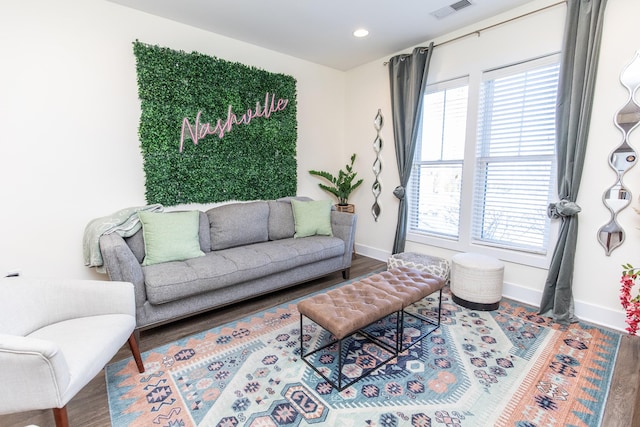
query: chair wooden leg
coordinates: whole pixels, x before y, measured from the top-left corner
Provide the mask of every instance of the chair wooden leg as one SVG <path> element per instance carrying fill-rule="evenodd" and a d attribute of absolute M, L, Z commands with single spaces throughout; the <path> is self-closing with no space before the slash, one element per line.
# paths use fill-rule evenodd
<path fill-rule="evenodd" d="M 138 369 L 140 373 L 145 372 L 145 368 L 143 363 L 139 349 L 138 343 L 135 332 L 131 334 L 131 335 L 128 341 L 130 348 Z"/>
<path fill-rule="evenodd" d="M 69 427 L 68 415 L 67 414 L 66 406 L 65 406 L 61 408 L 53 408 L 54 417 L 55 421 L 56 427 Z"/>

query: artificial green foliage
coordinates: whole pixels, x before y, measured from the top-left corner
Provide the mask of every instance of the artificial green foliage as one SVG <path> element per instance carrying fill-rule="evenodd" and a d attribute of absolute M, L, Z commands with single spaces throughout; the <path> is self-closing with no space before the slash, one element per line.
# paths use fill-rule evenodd
<path fill-rule="evenodd" d="M 293 77 L 275 73 L 197 53 L 188 53 L 145 44 L 135 41 L 132 46 L 137 62 L 138 91 L 141 104 L 139 135 L 146 179 L 146 199 L 149 204 L 160 203 L 169 206 L 184 203 L 203 203 L 238 200 L 272 199 L 296 194 L 297 184 L 296 141 L 297 137 L 296 102 L 296 82 Z M 200 124 L 210 123 L 213 130 L 219 120 L 224 124 L 227 119 L 229 105 L 238 119 L 250 109 L 255 112 L 257 103 L 264 108 L 266 94 L 287 101 L 286 107 L 274 110 L 268 117 L 255 117 L 247 124 L 234 124 L 220 139 L 218 134 L 210 134 L 198 139 L 197 144 L 189 137 L 185 139 L 180 152 L 183 121 L 186 117 L 194 130 L 196 117 L 200 111 Z"/>
<path fill-rule="evenodd" d="M 309 170 L 309 173 L 323 178 L 330 182 L 333 186 L 329 186 L 321 183 L 317 185 L 322 189 L 334 195 L 338 200 L 338 205 L 347 205 L 350 194 L 363 183 L 363 178 L 355 182 L 354 181 L 358 173 L 353 171 L 354 162 L 356 158 L 355 152 L 350 159 L 350 163 L 346 165 L 344 170 L 341 169 L 336 176 L 326 171 Z"/>

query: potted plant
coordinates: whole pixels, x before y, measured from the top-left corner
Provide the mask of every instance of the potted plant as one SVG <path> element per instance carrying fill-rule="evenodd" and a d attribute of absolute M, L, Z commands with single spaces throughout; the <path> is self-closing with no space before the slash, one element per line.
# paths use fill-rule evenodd
<path fill-rule="evenodd" d="M 348 203 L 349 196 L 354 190 L 362 184 L 363 179 L 360 179 L 354 182 L 357 172 L 353 171 L 354 162 L 356 158 L 355 152 L 350 159 L 350 163 L 345 166 L 345 168 L 339 171 L 337 176 L 325 171 L 310 170 L 309 173 L 323 178 L 330 182 L 333 185 L 326 185 L 322 183 L 318 184 L 320 188 L 332 194 L 337 198 L 338 202 L 336 206 L 339 211 L 354 213 L 355 211 L 354 205 Z"/>

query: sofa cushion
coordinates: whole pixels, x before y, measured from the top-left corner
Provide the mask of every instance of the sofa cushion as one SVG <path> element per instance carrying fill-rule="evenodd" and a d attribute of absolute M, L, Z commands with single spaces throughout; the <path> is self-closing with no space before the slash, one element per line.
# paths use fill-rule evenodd
<path fill-rule="evenodd" d="M 206 253 L 211 251 L 211 244 L 210 225 L 208 217 L 205 212 L 200 211 L 199 220 L 199 231 L 200 247 L 202 251 Z"/>
<path fill-rule="evenodd" d="M 286 238 L 292 238 L 295 232 L 293 214 L 290 201 L 277 201 L 273 200 L 268 202 L 269 207 L 268 234 L 269 240 L 278 240 Z"/>
<path fill-rule="evenodd" d="M 208 210 L 207 214 L 210 224 L 211 248 L 212 251 L 245 245 L 260 242 L 268 241 L 268 224 L 269 208 L 267 202 L 259 201 L 260 202 L 235 203 L 219 206 Z"/>
<path fill-rule="evenodd" d="M 144 245 L 143 230 L 141 229 L 130 237 L 125 237 L 124 239 L 127 244 L 139 263 L 143 262 L 145 255 Z"/>
<path fill-rule="evenodd" d="M 269 205 L 269 240 L 290 239 L 296 231 L 293 219 L 293 211 L 291 208 L 291 200 L 309 201 L 314 199 L 304 196 L 296 196 L 294 197 L 282 197 L 276 200 L 270 200 L 267 202 Z"/>
<path fill-rule="evenodd" d="M 153 304 L 161 304 L 266 276 L 327 259 L 343 256 L 345 248 L 344 241 L 336 237 L 324 236 L 314 236 L 303 239 L 282 239 L 210 252 L 203 257 L 183 261 L 171 262 L 143 267 L 147 299 Z"/>
<path fill-rule="evenodd" d="M 309 201 L 305 201 L 291 200 L 295 229 L 294 237 L 299 238 L 317 235 L 332 235 L 331 220 L 331 201 L 327 200 Z"/>
<path fill-rule="evenodd" d="M 199 233 L 199 211 L 175 212 L 152 212 L 142 211 L 137 214 L 141 222 L 144 240 L 145 254 L 143 265 L 149 265 L 171 261 L 182 260 L 205 255 L 200 248 Z"/>
<path fill-rule="evenodd" d="M 295 232 L 295 228 L 292 208 L 291 205 L 291 200 L 307 201 L 311 201 L 311 198 L 303 196 L 298 196 L 294 197 L 285 197 L 268 201 L 269 209 L 269 240 L 276 240 L 293 237 Z"/>
<path fill-rule="evenodd" d="M 211 252 L 210 233 L 210 229 L 208 217 L 205 212 L 199 211 L 199 233 L 198 231 L 200 248 L 203 252 Z M 145 255 L 144 241 L 142 228 L 130 237 L 125 237 L 124 239 L 139 263 L 143 262 Z"/>

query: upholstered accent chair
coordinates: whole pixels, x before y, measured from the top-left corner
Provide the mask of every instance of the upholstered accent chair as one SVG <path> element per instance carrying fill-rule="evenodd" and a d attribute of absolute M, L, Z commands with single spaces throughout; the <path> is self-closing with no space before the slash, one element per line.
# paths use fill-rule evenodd
<path fill-rule="evenodd" d="M 98 374 L 128 340 L 135 362 L 135 369 L 142 373 L 144 369 L 134 330 L 136 326 L 134 292 L 132 283 L 85 280 L 46 280 L 16 277 L 0 279 L 0 414 L 4 414 L 52 408 L 57 427 L 63 427 L 69 424 L 66 408 L 67 403 Z"/>

